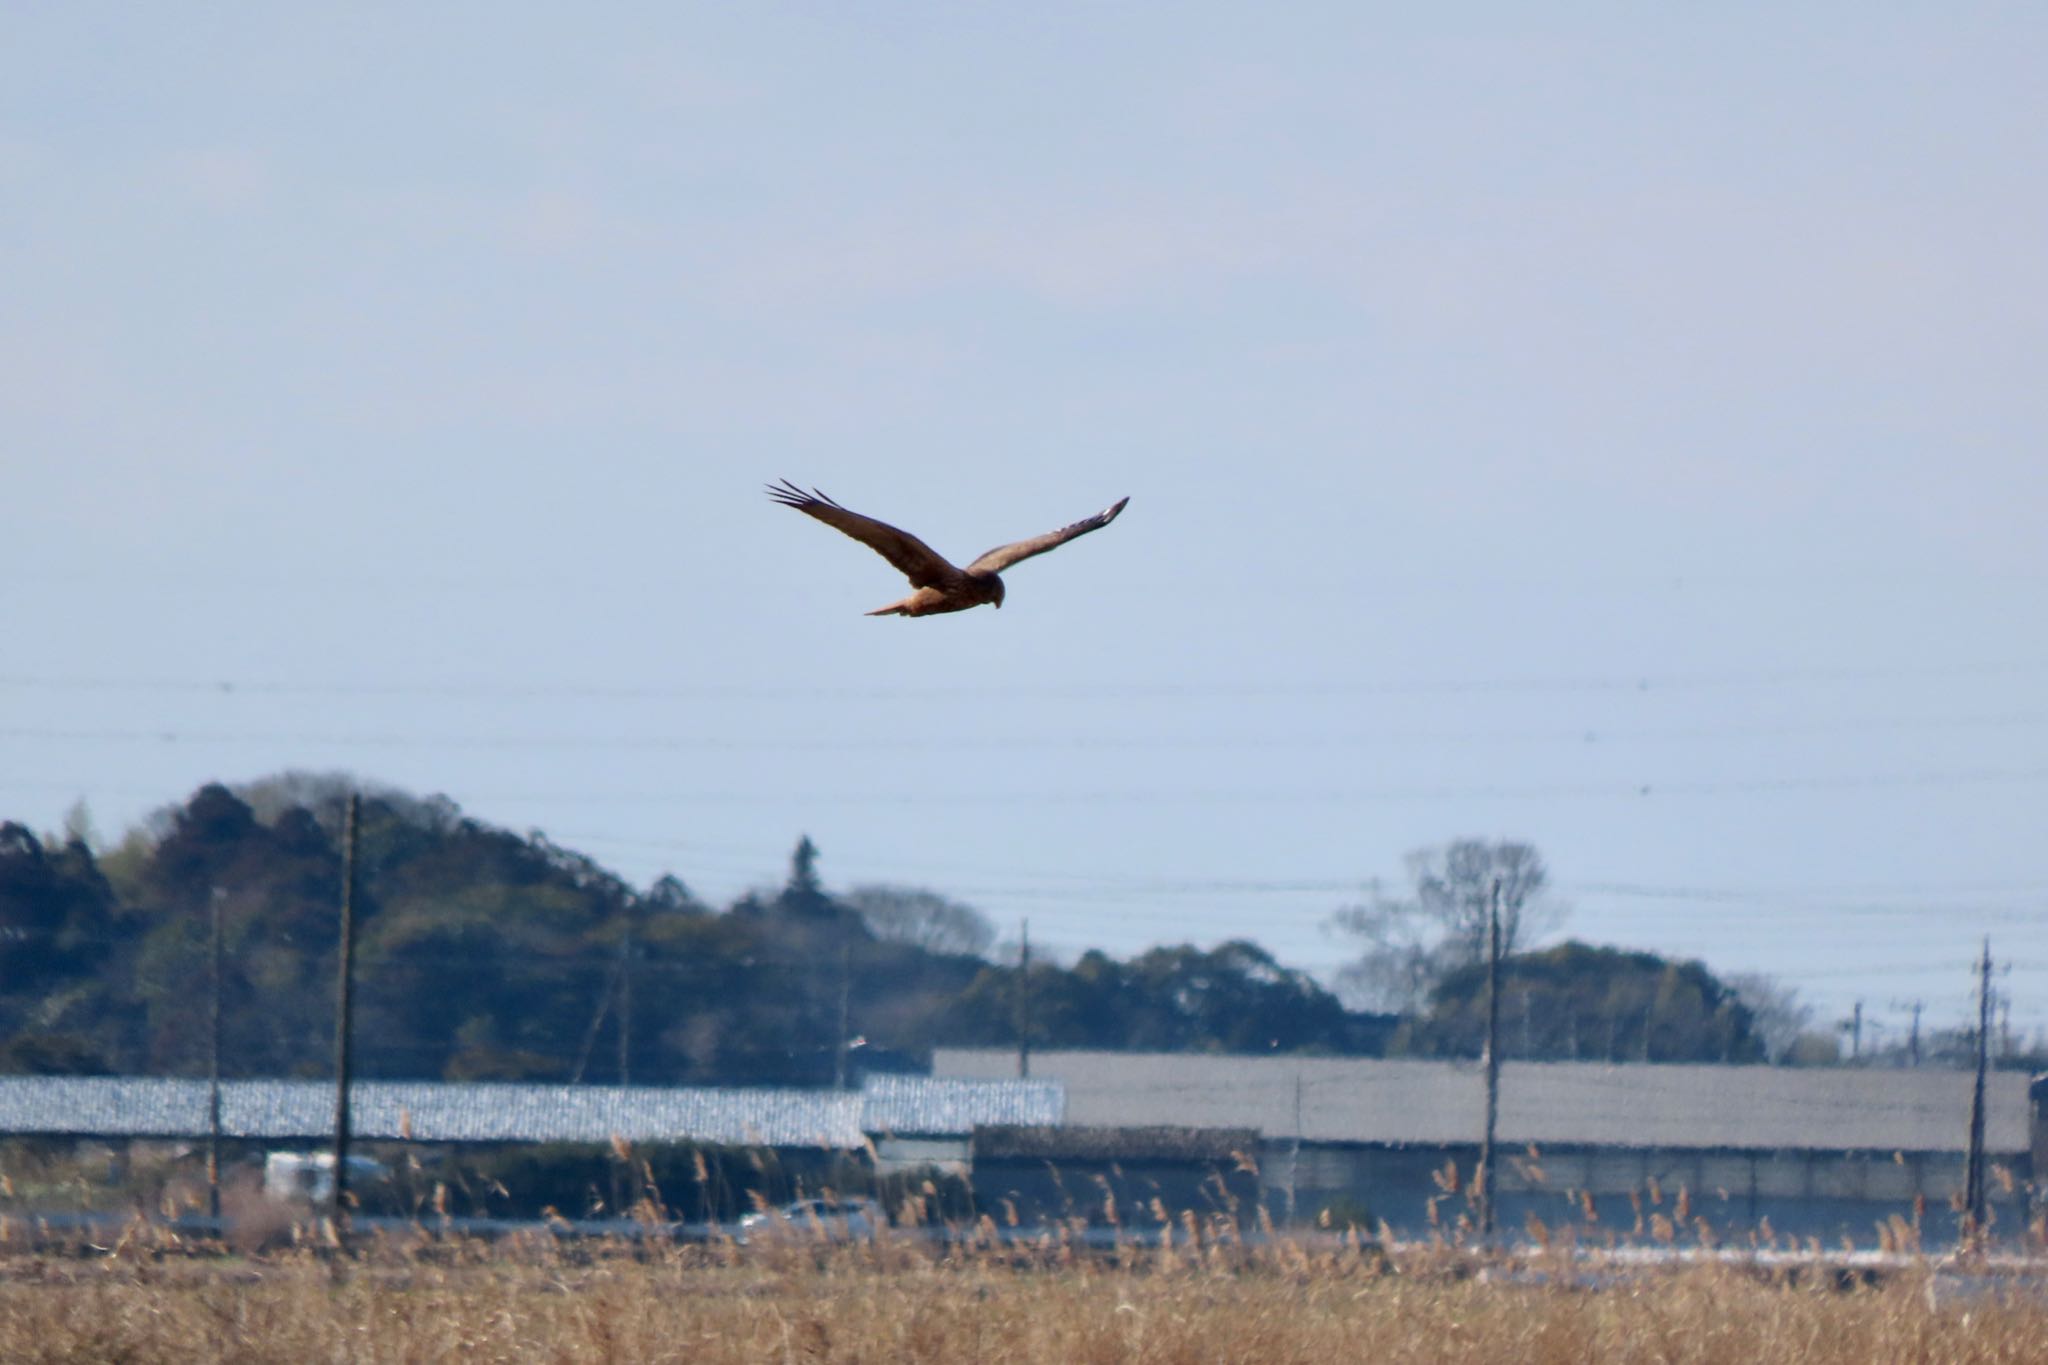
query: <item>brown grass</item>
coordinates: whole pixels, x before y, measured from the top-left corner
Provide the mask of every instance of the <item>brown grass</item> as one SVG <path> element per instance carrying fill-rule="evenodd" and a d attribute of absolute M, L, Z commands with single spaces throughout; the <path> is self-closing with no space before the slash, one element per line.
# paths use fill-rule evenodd
<path fill-rule="evenodd" d="M 1252 1254 L 1134 1252 L 1124 1263 L 1064 1255 L 935 1254 L 913 1246 L 760 1250 L 384 1242 L 339 1259 L 304 1251 L 253 1258 L 191 1254 L 141 1235 L 116 1247 L 0 1257 L 0 1360 L 32 1362 L 85 1361 L 643 1361 L 1332 1362 L 1345 1360 L 1575 1362 L 1956 1362 L 2048 1360 L 2048 1302 L 2035 1287 L 1963 1287 L 1924 1265 L 1875 1286 L 1839 1287 L 1831 1277 L 1767 1278 L 1725 1266 L 1633 1274 L 1596 1289 L 1550 1287 L 1443 1251 L 1387 1261 L 1353 1247 L 1285 1247 Z"/>

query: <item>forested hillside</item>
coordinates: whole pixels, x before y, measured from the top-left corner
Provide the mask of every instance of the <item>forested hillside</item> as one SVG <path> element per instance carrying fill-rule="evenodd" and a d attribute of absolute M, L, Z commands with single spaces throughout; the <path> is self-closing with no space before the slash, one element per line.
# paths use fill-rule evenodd
<path fill-rule="evenodd" d="M 893 932 L 886 897 L 835 897 L 818 878 L 818 852 L 803 840 L 781 890 L 712 908 L 672 877 L 638 890 L 581 854 L 466 817 L 451 801 L 373 790 L 362 799 L 358 849 L 357 1065 L 364 1076 L 580 1080 L 656 1084 L 818 1084 L 858 1070 L 918 1068 L 936 1043 L 1014 1044 L 1020 1015 L 1020 968 L 951 948 L 975 935 Z M 344 782 L 290 775 L 234 788 L 210 784 L 100 854 L 82 832 L 41 836 L 18 824 L 0 825 L 0 1070 L 199 1074 L 208 1063 L 212 993 L 211 925 L 217 908 L 221 927 L 222 1064 L 225 1075 L 324 1075 L 331 1067 Z M 1348 1010 L 1313 980 L 1244 941 L 1212 949 L 1160 948 L 1123 962 L 1092 951 L 1070 967 L 1038 962 L 1030 971 L 1034 1046 L 1372 1053 L 1384 1047 L 1395 1020 Z M 909 909 L 947 908 L 938 896 L 911 894 Z"/>

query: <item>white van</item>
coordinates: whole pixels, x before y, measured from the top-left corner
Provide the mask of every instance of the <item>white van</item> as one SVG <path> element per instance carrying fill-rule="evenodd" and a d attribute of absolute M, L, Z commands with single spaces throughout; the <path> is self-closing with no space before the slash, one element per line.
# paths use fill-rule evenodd
<path fill-rule="evenodd" d="M 334 1156 L 332 1152 L 311 1153 L 274 1151 L 267 1154 L 264 1169 L 264 1192 L 268 1198 L 284 1202 L 326 1203 L 334 1192 Z M 347 1159 L 351 1188 L 359 1188 L 389 1180 L 391 1172 L 384 1164 L 368 1157 L 352 1155 Z"/>

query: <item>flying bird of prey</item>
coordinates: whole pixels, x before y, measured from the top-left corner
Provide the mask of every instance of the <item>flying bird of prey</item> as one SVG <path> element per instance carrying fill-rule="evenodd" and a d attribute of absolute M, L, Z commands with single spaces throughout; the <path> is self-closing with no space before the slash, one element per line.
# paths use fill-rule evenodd
<path fill-rule="evenodd" d="M 865 614 L 873 616 L 898 615 L 912 617 L 965 610 L 989 602 L 1000 608 L 1006 594 L 1000 571 L 1111 523 L 1128 503 L 1127 496 L 1097 514 L 1048 533 L 994 548 L 962 568 L 956 567 L 915 536 L 873 518 L 846 509 L 815 489 L 807 493 L 786 479 L 768 488 L 770 496 L 870 546 L 907 576 L 915 591 L 901 600 Z"/>

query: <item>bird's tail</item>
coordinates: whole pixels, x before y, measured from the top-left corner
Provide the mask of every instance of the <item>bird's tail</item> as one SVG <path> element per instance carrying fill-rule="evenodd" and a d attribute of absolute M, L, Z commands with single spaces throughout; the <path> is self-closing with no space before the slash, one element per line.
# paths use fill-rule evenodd
<path fill-rule="evenodd" d="M 906 601 L 900 601 L 878 609 L 863 614 L 870 616 L 909 615 Z"/>

